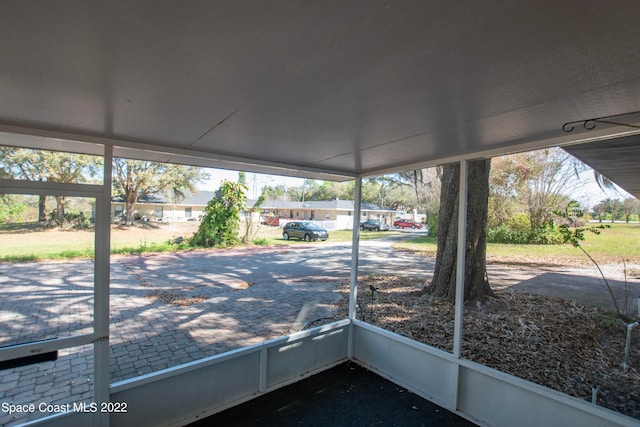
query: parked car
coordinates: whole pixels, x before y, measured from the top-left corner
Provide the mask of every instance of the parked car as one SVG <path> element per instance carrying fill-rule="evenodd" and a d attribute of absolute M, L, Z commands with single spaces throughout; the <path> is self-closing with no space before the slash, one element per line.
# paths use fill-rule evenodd
<path fill-rule="evenodd" d="M 419 229 L 423 228 L 423 224 L 419 222 L 413 220 L 407 219 L 398 219 L 394 221 L 393 226 L 396 228 L 406 228 Z"/>
<path fill-rule="evenodd" d="M 283 236 L 284 240 L 288 240 L 291 238 L 304 239 L 305 241 L 320 240 L 324 241 L 327 240 L 329 235 L 327 230 L 318 226 L 315 223 L 307 221 L 303 222 L 293 221 L 295 222 L 288 222 L 283 228 Z"/>
<path fill-rule="evenodd" d="M 388 231 L 390 227 L 386 224 L 382 224 L 380 220 L 371 220 L 371 219 L 364 222 L 360 223 L 360 230 L 377 231 Z"/>
<path fill-rule="evenodd" d="M 265 220 L 261 222 L 265 225 L 274 226 L 279 226 L 280 224 L 280 218 L 275 216 L 268 216 L 263 219 Z"/>

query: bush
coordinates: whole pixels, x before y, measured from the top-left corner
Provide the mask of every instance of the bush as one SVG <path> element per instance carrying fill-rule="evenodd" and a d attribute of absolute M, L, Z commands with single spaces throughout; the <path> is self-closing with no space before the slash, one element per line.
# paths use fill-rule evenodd
<path fill-rule="evenodd" d="M 253 244 L 256 245 L 267 245 L 269 244 L 269 240 L 268 239 L 263 237 L 261 237 L 253 239 Z"/>
<path fill-rule="evenodd" d="M 18 222 L 22 215 L 27 209 L 28 205 L 21 203 L 17 203 L 11 200 L 4 197 L 0 197 L 0 223 L 5 223 Z"/>
<path fill-rule="evenodd" d="M 433 237 L 437 237 L 438 229 L 438 213 L 437 211 L 428 215 L 426 223 L 428 232 L 428 236 Z"/>
<path fill-rule="evenodd" d="M 563 244 L 563 237 L 559 230 L 551 224 L 546 224 L 541 227 L 531 230 L 530 233 L 529 243 L 538 244 Z"/>
<path fill-rule="evenodd" d="M 507 225 L 502 225 L 497 227 L 493 228 L 487 230 L 487 241 L 490 243 L 495 243 L 518 244 L 529 243 L 528 238 L 528 232 L 517 230 L 512 229 Z"/>
<path fill-rule="evenodd" d="M 563 243 L 563 237 L 559 230 L 551 224 L 544 224 L 543 226 L 533 229 L 516 229 L 512 228 L 507 225 L 503 225 L 493 228 L 487 230 L 487 242 L 492 243 L 517 244 L 559 244 Z"/>
<path fill-rule="evenodd" d="M 58 216 L 56 211 L 49 213 L 49 217 L 45 223 L 45 226 L 51 228 L 78 229 L 86 229 L 90 227 L 90 223 L 89 219 L 85 216 L 83 212 L 68 212 L 64 214 L 60 219 Z"/>
<path fill-rule="evenodd" d="M 514 230 L 528 232 L 531 228 L 529 215 L 524 213 L 516 214 L 508 220 L 507 225 L 510 228 Z"/>
<path fill-rule="evenodd" d="M 204 211 L 204 216 L 197 231 L 190 240 L 190 246 L 207 247 L 223 247 L 237 244 L 241 241 L 238 236 L 240 221 L 240 213 L 244 208 L 246 200 L 246 185 L 229 181 L 223 181 L 214 198 L 208 204 Z"/>

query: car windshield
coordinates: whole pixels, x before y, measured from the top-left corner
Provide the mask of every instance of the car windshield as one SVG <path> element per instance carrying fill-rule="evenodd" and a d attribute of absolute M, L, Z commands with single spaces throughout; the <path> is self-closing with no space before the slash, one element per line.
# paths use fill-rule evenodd
<path fill-rule="evenodd" d="M 306 222 L 302 224 L 304 225 L 304 227 L 308 229 L 316 230 L 320 230 L 322 228 L 320 227 L 314 223 L 310 222 Z"/>

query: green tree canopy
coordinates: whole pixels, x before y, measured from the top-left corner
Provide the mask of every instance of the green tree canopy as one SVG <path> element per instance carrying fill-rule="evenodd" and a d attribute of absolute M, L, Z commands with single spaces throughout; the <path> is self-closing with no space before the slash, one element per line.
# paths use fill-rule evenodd
<path fill-rule="evenodd" d="M 134 205 L 144 196 L 154 194 L 164 194 L 170 198 L 173 203 L 177 203 L 182 200 L 190 193 L 196 192 L 196 184 L 208 178 L 208 174 L 203 169 L 199 167 L 116 158 L 113 161 L 113 185 L 114 193 L 122 196 L 125 201 L 126 217 L 126 224 L 133 224 Z"/>
<path fill-rule="evenodd" d="M 67 183 L 85 182 L 99 173 L 103 162 L 101 157 L 62 152 L 8 147 L 0 147 L 0 168 L 8 175 L 16 179 L 22 179 L 32 181 Z M 58 219 L 64 217 L 65 197 L 56 195 L 56 215 Z M 45 205 L 46 196 L 40 196 L 39 207 L 39 220 L 43 222 L 46 218 Z"/>

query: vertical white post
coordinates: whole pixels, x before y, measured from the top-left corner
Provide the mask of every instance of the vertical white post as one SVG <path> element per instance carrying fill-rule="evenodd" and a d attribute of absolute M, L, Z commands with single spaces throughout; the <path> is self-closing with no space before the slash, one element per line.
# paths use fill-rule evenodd
<path fill-rule="evenodd" d="M 104 146 L 104 167 L 103 190 L 101 195 L 96 201 L 95 236 L 94 310 L 94 401 L 99 405 L 110 400 L 109 386 L 109 313 L 110 279 L 110 234 L 112 167 L 112 158 L 113 150 L 111 146 Z M 97 412 L 94 421 L 94 426 L 109 427 L 109 414 Z"/>
<path fill-rule="evenodd" d="M 352 256 L 350 280 L 349 309 L 349 317 L 352 321 L 356 319 L 357 287 L 358 266 L 359 256 L 359 236 L 360 226 L 361 204 L 361 195 L 362 179 L 358 177 L 355 182 L 353 219 L 352 240 Z M 349 358 L 353 357 L 353 325 L 351 325 L 349 329 L 348 346 L 347 353 Z"/>
<path fill-rule="evenodd" d="M 259 391 L 262 393 L 266 391 L 267 381 L 267 376 L 268 362 L 267 358 L 268 356 L 268 352 L 266 348 L 264 348 L 260 351 L 259 360 Z"/>
<path fill-rule="evenodd" d="M 455 306 L 454 329 L 453 354 L 455 358 L 459 358 L 461 353 L 463 308 L 464 298 L 464 285 L 466 245 L 466 234 L 467 212 L 468 165 L 467 161 L 460 161 L 460 168 L 459 198 L 458 219 L 458 234 L 457 249 L 456 272 L 456 287 Z"/>
<path fill-rule="evenodd" d="M 455 307 L 453 348 L 453 354 L 456 359 L 460 358 L 461 354 L 463 311 L 464 313 L 464 286 L 466 243 L 467 196 L 468 194 L 468 165 L 467 161 L 460 161 L 460 168 L 459 196 L 458 217 L 458 233 L 457 248 L 456 271 L 456 284 Z M 452 392 L 450 398 L 449 409 L 453 411 L 458 410 L 459 386 L 459 375 L 460 365 L 456 363 L 452 368 L 451 377 L 451 388 Z"/>

